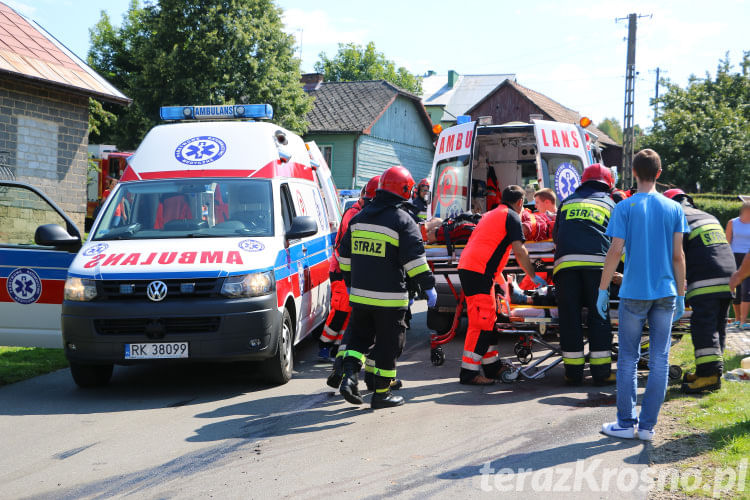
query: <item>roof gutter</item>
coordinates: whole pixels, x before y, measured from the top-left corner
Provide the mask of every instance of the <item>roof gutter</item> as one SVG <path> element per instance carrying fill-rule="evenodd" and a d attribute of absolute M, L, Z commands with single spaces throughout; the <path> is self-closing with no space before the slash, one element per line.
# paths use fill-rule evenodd
<path fill-rule="evenodd" d="M 31 81 L 47 88 L 51 87 L 82 95 L 88 97 L 92 97 L 100 100 L 122 105 L 129 105 L 133 100 L 126 97 L 122 98 L 109 94 L 97 92 L 72 85 L 61 83 L 47 79 L 23 74 L 18 72 L 0 69 L 0 74 L 25 80 Z"/>

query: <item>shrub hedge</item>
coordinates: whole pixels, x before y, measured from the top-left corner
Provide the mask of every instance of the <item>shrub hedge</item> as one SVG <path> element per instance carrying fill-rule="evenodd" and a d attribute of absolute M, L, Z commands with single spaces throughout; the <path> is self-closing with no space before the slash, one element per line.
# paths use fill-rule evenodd
<path fill-rule="evenodd" d="M 711 193 L 690 194 L 693 199 L 696 207 L 715 216 L 719 220 L 724 228 L 729 220 L 738 216 L 740 207 L 742 206 L 742 202 L 738 199 L 736 195 L 726 195 Z"/>

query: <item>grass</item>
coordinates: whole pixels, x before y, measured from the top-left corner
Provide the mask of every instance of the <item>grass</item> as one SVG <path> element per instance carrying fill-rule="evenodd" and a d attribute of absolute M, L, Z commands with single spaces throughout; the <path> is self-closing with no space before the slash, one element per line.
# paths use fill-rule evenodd
<path fill-rule="evenodd" d="M 701 469 L 703 481 L 714 482 L 716 468 L 732 468 L 738 472 L 742 461 L 750 458 L 750 383 L 723 381 L 721 390 L 701 396 L 684 395 L 678 386 L 672 386 L 668 389 L 665 416 L 675 420 L 677 430 L 672 433 L 673 440 L 663 446 L 690 446 L 692 450 L 688 457 L 677 464 L 680 469 Z M 688 334 L 671 349 L 671 363 L 680 365 L 685 372 L 694 370 L 693 344 Z M 734 488 L 721 494 L 721 498 L 736 498 L 750 500 L 750 470 L 745 475 L 744 485 L 735 484 Z M 742 356 L 737 356 L 728 351 L 724 355 L 724 372 L 739 368 Z M 706 495 L 703 490 L 689 491 L 681 486 L 682 492 L 692 496 Z"/>
<path fill-rule="evenodd" d="M 68 364 L 62 349 L 29 348 L 23 347 L 8 347 L 0 346 L 0 386 L 6 385 L 67 367 Z"/>

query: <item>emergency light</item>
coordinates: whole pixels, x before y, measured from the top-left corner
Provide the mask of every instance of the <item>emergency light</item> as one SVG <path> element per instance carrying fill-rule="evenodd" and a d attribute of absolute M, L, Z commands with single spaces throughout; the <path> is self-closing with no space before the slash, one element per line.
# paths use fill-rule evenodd
<path fill-rule="evenodd" d="M 197 106 L 166 106 L 160 108 L 160 116 L 162 120 L 168 120 L 172 121 L 183 120 L 226 119 L 246 118 L 251 119 L 273 119 L 273 109 L 271 105 L 267 104 L 245 104 L 243 105 L 219 105 Z"/>
<path fill-rule="evenodd" d="M 469 115 L 459 115 L 457 118 L 457 122 L 456 120 L 457 125 L 458 125 L 471 122 L 471 116 Z"/>

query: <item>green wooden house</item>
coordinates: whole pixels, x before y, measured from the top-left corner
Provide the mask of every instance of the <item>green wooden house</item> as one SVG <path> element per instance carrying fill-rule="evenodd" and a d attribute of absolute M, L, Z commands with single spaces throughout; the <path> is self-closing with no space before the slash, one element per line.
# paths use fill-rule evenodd
<path fill-rule="evenodd" d="M 322 82 L 322 74 L 303 75 L 304 89 L 315 98 L 314 108 L 307 116 L 310 125 L 304 140 L 314 140 L 319 146 L 331 168 L 336 186 L 341 189 L 362 187 L 371 177 L 394 165 L 402 165 L 409 169 L 416 181 L 429 175 L 434 153 L 432 123 L 419 97 L 383 80 L 347 82 Z"/>

